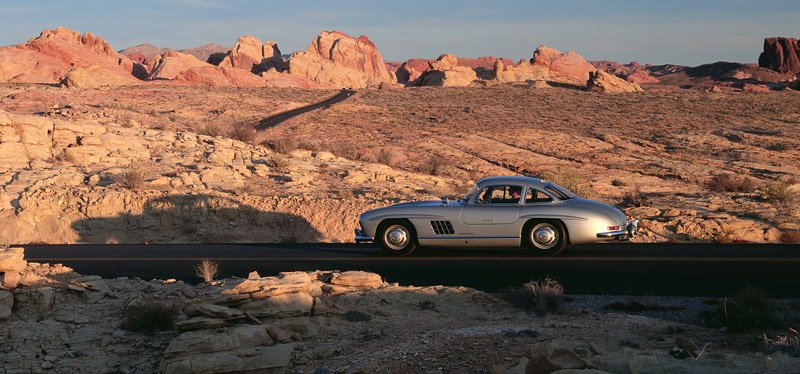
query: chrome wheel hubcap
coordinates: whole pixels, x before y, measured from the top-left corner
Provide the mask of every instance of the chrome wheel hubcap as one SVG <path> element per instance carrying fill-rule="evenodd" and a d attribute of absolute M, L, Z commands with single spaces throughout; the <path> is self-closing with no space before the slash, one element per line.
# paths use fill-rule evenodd
<path fill-rule="evenodd" d="M 544 250 L 553 248 L 559 242 L 559 234 L 557 229 L 553 225 L 546 223 L 542 223 L 535 226 L 531 232 L 531 242 L 536 248 Z"/>
<path fill-rule="evenodd" d="M 392 225 L 385 230 L 384 238 L 384 242 L 387 246 L 393 250 L 400 250 L 404 249 L 409 241 L 410 235 L 408 231 L 404 226 L 400 225 Z"/>

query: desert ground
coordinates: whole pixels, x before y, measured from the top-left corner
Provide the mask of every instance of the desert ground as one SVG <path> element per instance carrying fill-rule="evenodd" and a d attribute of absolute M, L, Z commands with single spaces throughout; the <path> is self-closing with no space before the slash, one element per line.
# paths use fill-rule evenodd
<path fill-rule="evenodd" d="M 186 193 L 211 195 L 268 212 L 276 210 L 312 223 L 306 233 L 273 233 L 269 240 L 348 242 L 359 212 L 366 208 L 397 201 L 459 197 L 475 180 L 492 175 L 529 175 L 555 180 L 582 195 L 622 207 L 630 217 L 642 219 L 641 241 L 730 241 L 773 242 L 790 241 L 800 226 L 800 212 L 794 196 L 800 164 L 795 128 L 800 121 L 796 108 L 800 98 L 793 90 L 759 93 L 737 91 L 653 90 L 636 93 L 602 94 L 563 86 L 538 89 L 526 84 L 497 84 L 484 87 L 445 88 L 365 89 L 344 102 L 307 113 L 260 132 L 253 129 L 264 117 L 330 97 L 336 90 L 132 86 L 101 89 L 64 89 L 43 85 L 5 85 L 0 88 L 0 109 L 15 116 L 8 126 L 34 118 L 74 128 L 89 122 L 108 135 L 116 132 L 121 143 L 64 141 L 36 165 L 38 170 L 7 170 L 3 195 L 8 202 L 31 200 L 29 206 L 41 207 L 66 190 L 85 191 L 85 198 L 104 209 L 93 216 L 78 202 L 44 210 L 10 204 L 2 206 L 9 218 L 25 221 L 5 227 L 23 243 L 59 242 L 228 241 L 253 240 L 248 229 L 224 233 L 194 232 L 179 227 L 183 221 L 156 218 L 155 228 L 167 234 L 142 234 L 153 227 L 114 221 L 115 215 L 147 216 L 148 201 L 163 201 Z M 102 201 L 114 194 L 138 201 L 127 206 Z M 40 186 L 29 184 L 46 172 L 62 177 Z M 83 176 L 62 186 L 65 169 Z M 128 157 L 104 157 L 126 146 Z M 340 214 L 335 220 L 310 216 L 324 212 Z M 54 221 L 45 231 L 30 222 Z M 318 201 L 324 211 L 303 206 Z M 134 183 L 120 182 L 128 174 Z"/>

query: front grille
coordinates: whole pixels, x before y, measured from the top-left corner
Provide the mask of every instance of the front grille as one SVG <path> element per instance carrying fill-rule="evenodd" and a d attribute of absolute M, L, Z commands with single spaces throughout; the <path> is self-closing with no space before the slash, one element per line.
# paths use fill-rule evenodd
<path fill-rule="evenodd" d="M 440 235 L 451 235 L 455 233 L 452 225 L 450 221 L 431 221 L 430 223 L 435 234 Z"/>

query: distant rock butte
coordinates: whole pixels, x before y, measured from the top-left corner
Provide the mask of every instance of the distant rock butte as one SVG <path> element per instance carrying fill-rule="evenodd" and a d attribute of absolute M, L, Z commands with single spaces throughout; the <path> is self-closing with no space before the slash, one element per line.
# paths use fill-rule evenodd
<path fill-rule="evenodd" d="M 597 70 L 593 72 L 590 72 L 588 81 L 586 85 L 588 90 L 596 92 L 608 93 L 627 92 L 640 92 L 644 90 L 637 84 L 628 82 L 614 75 L 601 70 Z"/>
<path fill-rule="evenodd" d="M 214 43 L 210 43 L 197 47 L 189 48 L 180 50 L 180 52 L 187 53 L 192 55 L 198 59 L 205 62 L 209 62 L 209 57 L 214 54 L 220 53 L 225 54 L 230 48 Z"/>
<path fill-rule="evenodd" d="M 149 74 L 148 78 L 152 80 L 173 79 L 181 73 L 192 68 L 197 67 L 208 66 L 209 64 L 196 58 L 192 55 L 185 53 L 174 51 L 169 51 L 161 55 L 156 56 L 148 61 Z"/>
<path fill-rule="evenodd" d="M 573 78 L 580 81 L 586 81 L 589 77 L 589 73 L 598 70 L 589 63 L 580 55 L 573 51 L 568 51 L 563 53 L 555 49 L 542 45 L 534 51 L 531 64 L 543 66 L 558 74 L 569 78 Z"/>
<path fill-rule="evenodd" d="M 512 60 L 505 58 L 500 58 L 493 56 L 484 56 L 476 58 L 462 57 L 457 57 L 458 65 L 471 68 L 475 71 L 479 78 L 486 79 L 492 79 L 494 66 L 496 61 L 501 60 L 507 65 L 515 65 Z M 430 63 L 436 61 L 432 59 L 409 59 L 398 66 L 395 71 L 398 83 L 407 84 L 417 79 L 428 67 Z"/>
<path fill-rule="evenodd" d="M 236 68 L 246 70 L 256 74 L 267 71 L 271 68 L 283 71 L 286 67 L 277 44 L 270 41 L 263 42 L 259 39 L 251 35 L 247 35 L 239 38 L 233 47 L 222 60 L 218 66 L 229 68 Z"/>
<path fill-rule="evenodd" d="M 19 45 L 0 48 L 0 82 L 31 83 L 59 83 L 69 71 L 75 68 L 87 68 L 91 66 L 98 66 L 94 70 L 101 69 L 109 73 L 125 78 L 131 78 L 135 76 L 142 78 L 147 74 L 140 64 L 134 62 L 127 57 L 115 51 L 105 40 L 90 33 L 82 34 L 62 27 L 52 30 L 43 30 L 39 36 Z"/>
<path fill-rule="evenodd" d="M 151 44 L 143 43 L 120 50 L 119 53 L 120 53 L 128 57 L 132 60 L 144 64 L 148 60 L 158 55 L 171 51 L 171 49 L 167 48 L 159 48 Z"/>
<path fill-rule="evenodd" d="M 413 85 L 422 86 L 466 87 L 470 85 L 478 78 L 476 72 L 472 68 L 464 66 L 460 66 L 457 57 L 451 54 L 442 54 L 436 61 L 429 63 L 428 67 L 417 79 L 412 82 Z"/>
<path fill-rule="evenodd" d="M 396 83 L 394 75 L 389 72 L 381 55 L 374 43 L 364 35 L 354 38 L 346 34 L 336 31 L 324 31 L 315 38 L 304 52 L 296 52 L 289 58 L 289 73 L 300 78 L 317 83 L 323 86 L 340 88 L 347 87 L 359 88 L 392 85 Z"/>
<path fill-rule="evenodd" d="M 770 37 L 764 39 L 763 51 L 760 55 L 758 61 L 759 66 L 771 69 L 783 73 L 795 74 L 800 73 L 800 46 L 798 43 L 798 39 L 781 37 Z"/>

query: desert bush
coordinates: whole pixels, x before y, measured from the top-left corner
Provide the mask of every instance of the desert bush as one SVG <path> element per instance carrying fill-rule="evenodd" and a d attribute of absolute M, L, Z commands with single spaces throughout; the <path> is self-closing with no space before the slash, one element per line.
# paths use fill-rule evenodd
<path fill-rule="evenodd" d="M 236 125 L 231 128 L 228 132 L 227 137 L 240 141 L 249 143 L 253 142 L 256 136 L 256 130 L 248 125 Z"/>
<path fill-rule="evenodd" d="M 772 316 L 773 307 L 768 295 L 765 290 L 757 287 L 748 286 L 737 291 L 733 298 L 725 298 L 718 308 L 718 315 L 723 324 L 732 332 L 744 332 L 759 327 L 771 320 Z"/>
<path fill-rule="evenodd" d="M 407 156 L 403 153 L 398 151 L 384 149 L 379 152 L 378 158 L 378 162 L 396 169 L 400 165 L 407 160 Z"/>
<path fill-rule="evenodd" d="M 224 137 L 226 134 L 225 128 L 221 125 L 207 124 L 197 129 L 197 133 L 200 134 L 215 137 Z"/>
<path fill-rule="evenodd" d="M 269 162 L 271 167 L 275 168 L 277 171 L 281 172 L 285 172 L 287 169 L 289 165 L 289 160 L 277 154 L 275 154 L 270 157 Z"/>
<path fill-rule="evenodd" d="M 756 182 L 752 179 L 746 176 L 729 173 L 714 175 L 707 184 L 707 186 L 710 190 L 720 192 L 738 192 L 749 193 L 754 192 L 757 186 Z"/>
<path fill-rule="evenodd" d="M 219 274 L 219 263 L 210 259 L 202 259 L 200 263 L 195 266 L 195 273 L 198 277 L 202 278 L 204 282 L 209 283 L 213 281 L 215 277 Z"/>
<path fill-rule="evenodd" d="M 781 236 L 781 242 L 788 244 L 800 244 L 800 231 L 789 231 L 787 232 L 783 232 Z"/>
<path fill-rule="evenodd" d="M 549 277 L 547 277 L 542 280 L 528 282 L 521 287 L 508 290 L 504 295 L 504 299 L 513 305 L 520 307 L 528 311 L 532 311 L 542 315 L 558 311 L 564 300 L 564 288 L 559 282 Z"/>
<path fill-rule="evenodd" d="M 121 328 L 131 331 L 150 333 L 172 329 L 174 320 L 181 309 L 175 304 L 167 302 L 155 301 L 144 301 L 140 303 L 131 304 L 126 308 L 124 317 Z"/>
<path fill-rule="evenodd" d="M 133 190 L 139 189 L 143 187 L 145 183 L 146 175 L 145 169 L 142 165 L 138 164 L 131 164 L 125 172 L 119 177 L 117 181 L 122 187 Z"/>
<path fill-rule="evenodd" d="M 299 145 L 298 141 L 294 138 L 289 136 L 283 136 L 267 141 L 265 144 L 275 151 L 280 153 L 287 154 L 293 151 L 298 149 Z"/>
<path fill-rule="evenodd" d="M 618 204 L 618 206 L 623 207 L 637 207 L 650 206 L 650 201 L 641 191 L 637 190 L 635 191 L 628 191 L 622 198 Z"/>
<path fill-rule="evenodd" d="M 768 199 L 779 206 L 789 206 L 797 198 L 796 193 L 789 189 L 790 183 L 783 181 L 776 181 L 772 182 L 768 182 L 763 185 L 762 189 Z"/>

